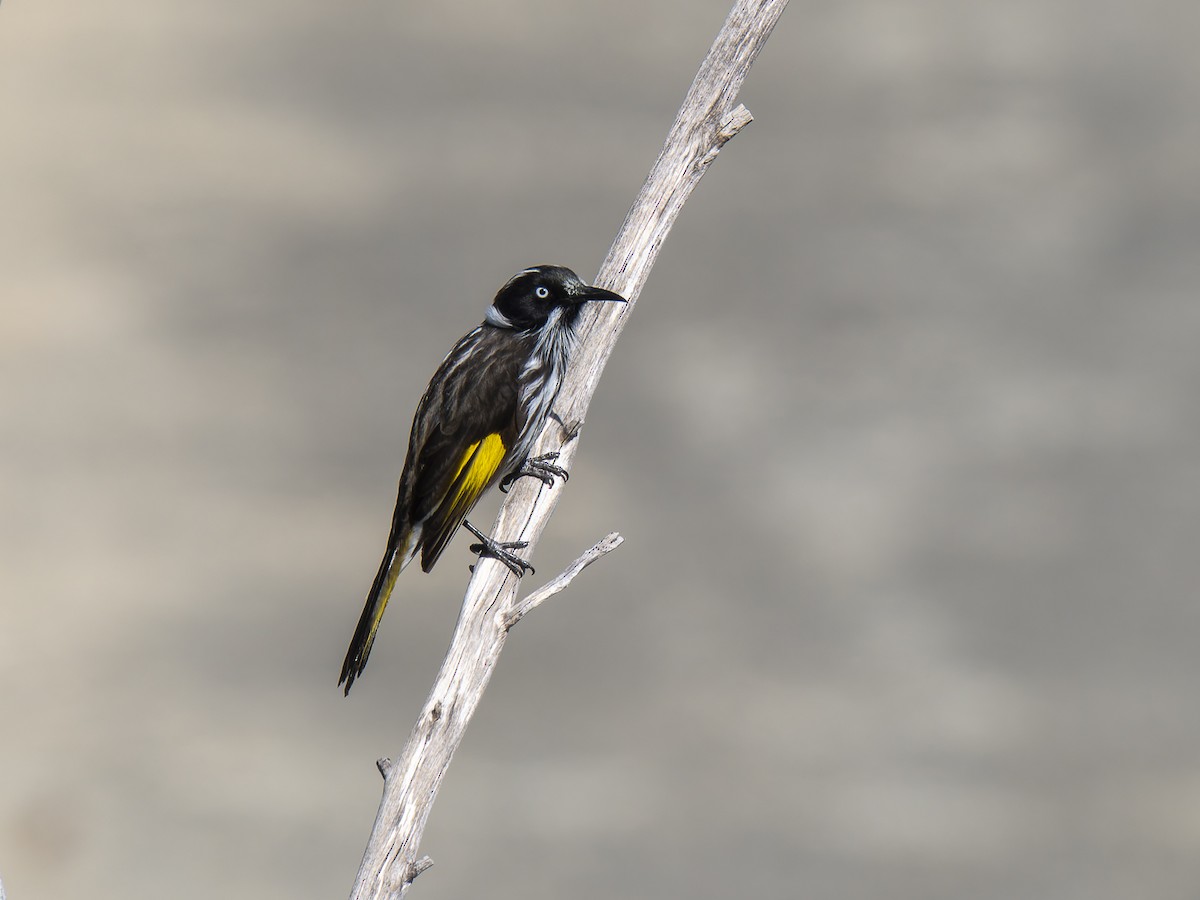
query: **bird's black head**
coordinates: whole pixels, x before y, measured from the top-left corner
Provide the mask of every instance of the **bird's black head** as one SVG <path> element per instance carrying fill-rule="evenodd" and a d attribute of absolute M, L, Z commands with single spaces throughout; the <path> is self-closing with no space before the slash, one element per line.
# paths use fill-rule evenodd
<path fill-rule="evenodd" d="M 524 331 L 534 331 L 543 327 L 555 311 L 560 311 L 555 320 L 560 326 L 571 326 L 576 319 L 583 303 L 591 300 L 625 302 L 619 295 L 606 290 L 586 285 L 572 270 L 561 266 L 541 265 L 526 269 L 511 278 L 498 292 L 485 319 L 492 325 Z"/>

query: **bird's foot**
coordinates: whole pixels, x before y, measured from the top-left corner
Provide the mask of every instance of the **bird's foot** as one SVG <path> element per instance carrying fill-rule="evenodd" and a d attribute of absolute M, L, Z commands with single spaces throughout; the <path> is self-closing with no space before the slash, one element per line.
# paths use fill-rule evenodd
<path fill-rule="evenodd" d="M 524 541 L 506 542 L 498 542 L 481 532 L 468 521 L 464 521 L 464 526 L 481 542 L 470 545 L 469 549 L 472 553 L 497 559 L 513 572 L 518 577 L 522 577 L 526 571 L 531 573 L 535 571 L 533 565 L 509 551 L 523 549 L 528 546 L 528 542 Z M 475 570 L 473 565 L 470 570 Z"/>
<path fill-rule="evenodd" d="M 569 472 L 563 468 L 552 463 L 561 455 L 557 451 L 538 456 L 527 458 L 519 469 L 504 477 L 498 486 L 501 491 L 507 493 L 512 484 L 521 477 L 526 476 L 538 478 L 546 486 L 552 486 L 555 477 L 561 477 L 565 483 L 569 478 Z"/>

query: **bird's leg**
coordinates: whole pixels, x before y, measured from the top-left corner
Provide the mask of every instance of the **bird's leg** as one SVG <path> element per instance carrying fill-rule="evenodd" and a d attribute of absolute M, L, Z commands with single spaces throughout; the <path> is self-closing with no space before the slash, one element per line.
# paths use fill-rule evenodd
<path fill-rule="evenodd" d="M 526 476 L 538 478 L 547 486 L 552 486 L 555 477 L 561 477 L 565 483 L 569 478 L 569 472 L 563 468 L 552 463 L 559 457 L 559 452 L 552 452 L 538 456 L 526 458 L 521 467 L 503 478 L 499 485 L 499 489 L 506 494 L 512 483 L 521 477 Z"/>
<path fill-rule="evenodd" d="M 481 543 L 471 544 L 468 550 L 472 553 L 497 559 L 510 569 L 518 577 L 522 577 L 526 571 L 531 573 L 535 571 L 533 566 L 509 551 L 526 548 L 529 543 L 525 541 L 505 542 L 497 542 L 479 530 L 468 521 L 464 520 L 463 524 Z"/>

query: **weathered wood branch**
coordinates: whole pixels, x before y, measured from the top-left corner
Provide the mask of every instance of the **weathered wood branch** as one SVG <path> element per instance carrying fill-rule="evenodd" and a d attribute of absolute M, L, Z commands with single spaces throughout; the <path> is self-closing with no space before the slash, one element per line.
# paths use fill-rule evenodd
<path fill-rule="evenodd" d="M 527 614 L 567 587 L 582 570 L 620 545 L 624 540 L 618 533 L 612 532 L 588 550 L 558 576 L 550 582 L 515 603 L 506 613 L 503 620 L 506 629 L 510 629 Z"/>
<path fill-rule="evenodd" d="M 787 4 L 787 0 L 737 0 L 691 85 L 663 147 L 600 270 L 595 283 L 622 294 L 629 304 L 594 304 L 579 327 L 579 341 L 555 405 L 558 420 L 547 424 L 532 453 L 559 452 L 557 464 L 569 470 L 587 409 L 605 365 L 679 211 L 724 144 L 753 118 L 735 99 L 748 72 Z M 352 900 L 402 897 L 415 877 L 432 864 L 428 857 L 418 857 L 419 843 L 443 777 L 495 667 L 511 625 L 550 594 L 521 604 L 516 597 L 519 580 L 502 563 L 485 557 L 475 567 L 447 655 L 423 709 L 399 758 L 378 763 L 385 780 L 384 794 L 352 893 Z M 563 483 L 546 486 L 535 478 L 517 480 L 501 509 L 492 533 L 498 541 L 528 541 L 526 555 L 531 554 L 558 502 Z"/>

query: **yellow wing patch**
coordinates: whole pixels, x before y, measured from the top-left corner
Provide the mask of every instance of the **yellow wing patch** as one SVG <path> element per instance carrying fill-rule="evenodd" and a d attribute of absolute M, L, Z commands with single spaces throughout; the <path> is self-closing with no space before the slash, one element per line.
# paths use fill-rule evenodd
<path fill-rule="evenodd" d="M 497 473 L 506 456 L 507 449 L 499 434 L 494 433 L 466 448 L 447 493 L 427 522 L 422 558 L 422 570 L 429 571 L 469 512 Z"/>
<path fill-rule="evenodd" d="M 470 498 L 468 504 L 473 505 L 497 471 L 504 458 L 506 450 L 503 442 L 498 434 L 492 434 L 468 447 L 456 471 L 452 486 L 447 498 L 452 507 L 458 507 L 464 499 Z"/>

